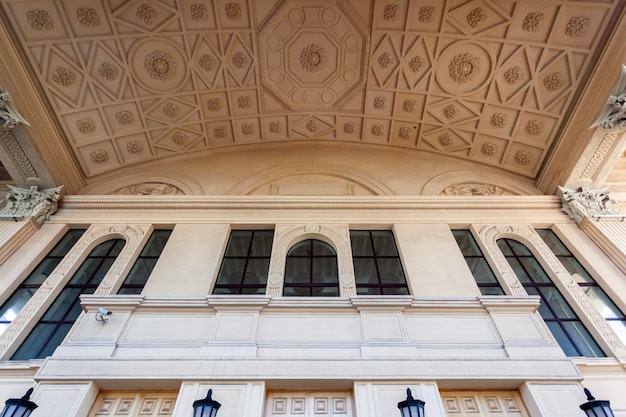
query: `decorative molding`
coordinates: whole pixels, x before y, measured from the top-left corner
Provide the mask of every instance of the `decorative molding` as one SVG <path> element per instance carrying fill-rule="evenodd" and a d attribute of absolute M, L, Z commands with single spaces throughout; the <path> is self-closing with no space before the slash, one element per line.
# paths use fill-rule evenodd
<path fill-rule="evenodd" d="M 561 198 L 562 204 L 561 210 L 571 218 L 577 225 L 587 216 L 592 217 L 598 215 L 612 215 L 616 214 L 611 207 L 614 202 L 610 198 L 606 189 L 590 190 L 589 187 L 582 187 L 580 191 L 576 191 L 559 186 L 558 196 Z"/>
<path fill-rule="evenodd" d="M 12 100 L 10 94 L 5 92 L 0 92 L 0 123 L 2 123 L 2 128 L 11 129 L 22 123 L 26 125 L 30 125 L 13 107 L 10 102 Z"/>
<path fill-rule="evenodd" d="M 356 295 L 355 281 L 348 225 L 327 225 L 307 224 L 305 225 L 277 225 L 274 239 L 268 276 L 267 294 L 273 297 L 282 295 L 286 258 L 288 250 L 297 242 L 308 239 L 317 239 L 327 242 L 337 251 L 338 276 L 340 291 L 340 296 L 345 297 Z"/>
<path fill-rule="evenodd" d="M 441 194 L 446 195 L 483 196 L 515 195 L 512 192 L 496 185 L 484 183 L 461 183 L 446 187 Z"/>
<path fill-rule="evenodd" d="M 626 129 L 626 65 L 622 66 L 620 79 L 612 95 L 610 95 L 607 101 L 608 106 L 601 116 L 593 123 L 591 127 L 601 126 L 605 129 L 612 129 L 616 127 L 621 130 Z"/>
<path fill-rule="evenodd" d="M 473 80 L 475 75 L 480 71 L 480 62 L 478 58 L 469 53 L 462 53 L 454 56 L 448 67 L 450 78 L 459 84 L 468 82 Z"/>
<path fill-rule="evenodd" d="M 479 237 L 485 246 L 487 255 L 492 259 L 505 284 L 509 294 L 517 296 L 526 296 L 528 295 L 505 257 L 500 250 L 497 244 L 497 240 L 501 237 L 508 234 L 514 234 L 517 229 L 512 226 L 491 225 L 485 226 L 479 230 Z"/>
<path fill-rule="evenodd" d="M 617 132 L 608 132 L 603 135 L 601 140 L 592 157 L 583 171 L 580 177 L 582 179 L 592 179 L 598 169 L 613 146 L 618 136 Z"/>
<path fill-rule="evenodd" d="M 38 178 L 39 175 L 32 164 L 29 159 L 12 130 L 4 130 L 0 129 L 0 137 L 9 153 L 24 177 L 27 178 Z"/>
<path fill-rule="evenodd" d="M 63 186 L 61 186 L 50 189 L 38 191 L 37 186 L 31 186 L 30 189 L 25 189 L 7 185 L 10 189 L 4 199 L 0 200 L 0 203 L 4 203 L 4 207 L 0 211 L 0 216 L 11 217 L 33 217 L 39 225 L 45 223 L 58 210 L 58 203 Z"/>
<path fill-rule="evenodd" d="M 147 182 L 143 183 L 138 183 L 123 187 L 110 194 L 125 195 L 171 195 L 184 194 L 179 188 L 171 184 L 159 182 Z"/>

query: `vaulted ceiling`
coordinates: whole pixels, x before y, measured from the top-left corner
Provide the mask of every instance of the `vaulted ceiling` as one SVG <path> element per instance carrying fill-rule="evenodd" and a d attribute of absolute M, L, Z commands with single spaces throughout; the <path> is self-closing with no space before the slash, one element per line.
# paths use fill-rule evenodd
<path fill-rule="evenodd" d="M 502 0 L 113 0 L 0 0 L 5 21 L 23 52 L 22 58 L 58 124 L 62 138 L 85 180 L 122 168 L 166 157 L 237 145 L 286 141 L 340 141 L 369 143 L 455 156 L 535 180 L 551 154 L 564 146 L 563 137 L 598 59 L 624 5 L 620 0 L 588 1 L 558 0 L 526 1 Z"/>

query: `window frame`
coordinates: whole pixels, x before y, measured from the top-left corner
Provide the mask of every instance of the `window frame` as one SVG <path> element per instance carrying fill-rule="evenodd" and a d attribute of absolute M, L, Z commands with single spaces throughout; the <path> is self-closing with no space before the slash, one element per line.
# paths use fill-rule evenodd
<path fill-rule="evenodd" d="M 286 252 L 285 263 L 285 268 L 283 278 L 282 297 L 341 297 L 341 289 L 339 283 L 339 275 L 338 254 L 336 248 L 329 243 L 323 240 L 315 238 L 307 238 L 294 243 Z M 309 260 L 309 270 L 304 272 L 309 274 L 309 282 L 287 282 L 287 273 L 290 263 L 290 259 L 300 259 Z M 315 282 L 314 277 L 315 271 L 314 266 L 317 259 L 334 259 L 335 273 L 335 281 L 321 282 Z M 310 242 L 310 246 L 311 250 L 310 254 L 302 255 L 290 255 L 291 250 L 306 242 Z M 326 255 L 314 254 L 315 242 L 319 242 L 331 249 L 334 255 Z M 293 288 L 308 289 L 309 295 L 285 295 L 285 288 Z M 328 295 L 314 295 L 315 290 L 324 288 L 336 288 L 336 294 Z"/>

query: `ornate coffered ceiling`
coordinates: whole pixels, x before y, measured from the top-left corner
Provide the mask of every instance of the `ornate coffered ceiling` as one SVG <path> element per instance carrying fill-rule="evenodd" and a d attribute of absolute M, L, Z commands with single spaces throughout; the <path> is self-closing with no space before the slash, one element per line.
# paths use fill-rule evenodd
<path fill-rule="evenodd" d="M 86 177 L 151 160 L 220 147 L 278 141 L 353 141 L 428 151 L 458 157 L 535 178 L 593 65 L 594 54 L 608 31 L 620 0 L 588 1 L 558 0 L 526 1 L 502 0 L 257 0 L 0 0 L 17 38 Z"/>

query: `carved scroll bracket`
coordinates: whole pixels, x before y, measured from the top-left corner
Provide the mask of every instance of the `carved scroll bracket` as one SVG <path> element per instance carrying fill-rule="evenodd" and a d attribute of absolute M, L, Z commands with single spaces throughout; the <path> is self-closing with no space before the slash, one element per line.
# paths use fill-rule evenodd
<path fill-rule="evenodd" d="M 10 189 L 4 199 L 0 200 L 0 204 L 4 203 L 4 207 L 0 211 L 0 217 L 33 217 L 39 225 L 44 223 L 58 210 L 58 200 L 60 199 L 62 186 L 39 191 L 37 186 L 31 186 L 30 189 L 25 189 L 7 185 Z"/>
<path fill-rule="evenodd" d="M 616 212 L 611 208 L 615 201 L 611 200 L 606 189 L 590 190 L 589 187 L 582 187 L 580 192 L 559 186 L 559 196 L 562 202 L 562 211 L 569 216 L 577 225 L 586 217 L 602 216 L 607 215 L 616 215 Z"/>
<path fill-rule="evenodd" d="M 622 66 L 621 77 L 613 95 L 610 95 L 607 101 L 607 108 L 591 127 L 601 126 L 605 129 L 612 129 L 617 126 L 620 130 L 626 129 L 626 66 Z"/>
<path fill-rule="evenodd" d="M 0 122 L 3 128 L 11 129 L 15 127 L 20 123 L 30 125 L 13 107 L 10 103 L 11 97 L 9 93 L 4 92 L 0 92 Z"/>

